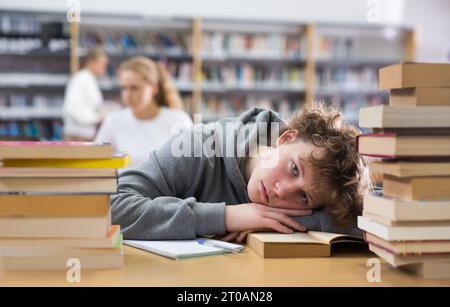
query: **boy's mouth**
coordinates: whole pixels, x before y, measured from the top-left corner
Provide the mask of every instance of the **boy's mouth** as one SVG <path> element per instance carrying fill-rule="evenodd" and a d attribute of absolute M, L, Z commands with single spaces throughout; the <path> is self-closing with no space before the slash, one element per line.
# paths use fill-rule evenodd
<path fill-rule="evenodd" d="M 269 197 L 267 193 L 266 189 L 263 182 L 261 180 L 260 183 L 260 190 L 261 196 L 262 196 L 265 201 L 266 199 L 267 204 L 269 204 L 270 200 L 269 202 Z"/>

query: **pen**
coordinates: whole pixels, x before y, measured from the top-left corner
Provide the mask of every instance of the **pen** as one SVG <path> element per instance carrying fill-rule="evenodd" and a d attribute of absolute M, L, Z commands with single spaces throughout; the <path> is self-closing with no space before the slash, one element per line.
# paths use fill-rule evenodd
<path fill-rule="evenodd" d="M 201 245 L 209 246 L 223 249 L 232 253 L 239 253 L 244 248 L 241 246 L 237 246 L 235 248 L 225 245 L 228 243 L 223 242 L 223 245 L 222 242 L 214 242 L 208 241 L 204 239 L 198 239 L 197 242 Z M 239 248 L 239 250 L 237 249 L 236 248 Z"/>

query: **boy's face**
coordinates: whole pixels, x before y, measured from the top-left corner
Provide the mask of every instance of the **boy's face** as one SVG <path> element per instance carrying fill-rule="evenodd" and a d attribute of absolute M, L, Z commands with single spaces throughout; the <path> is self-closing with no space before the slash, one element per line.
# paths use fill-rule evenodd
<path fill-rule="evenodd" d="M 255 165 L 248 182 L 247 190 L 251 201 L 255 203 L 266 205 L 271 207 L 292 209 L 313 208 L 317 203 L 317 196 L 313 184 L 315 181 L 314 174 L 310 165 L 306 161 L 312 152 L 315 158 L 322 153 L 322 149 L 318 148 L 310 142 L 305 142 L 296 138 L 298 132 L 294 130 L 289 130 L 282 134 L 277 141 L 277 147 L 269 149 L 268 151 L 255 157 Z"/>

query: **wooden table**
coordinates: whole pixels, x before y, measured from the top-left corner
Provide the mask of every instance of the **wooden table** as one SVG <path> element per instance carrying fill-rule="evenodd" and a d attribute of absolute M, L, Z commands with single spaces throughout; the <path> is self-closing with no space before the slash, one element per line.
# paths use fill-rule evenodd
<path fill-rule="evenodd" d="M 14 271 L 0 272 L 0 286 L 153 286 L 433 286 L 450 286 L 450 279 L 425 280 L 402 271 L 393 269 L 386 264 L 381 265 L 381 283 L 369 283 L 366 276 L 369 269 L 366 265 L 368 259 L 376 256 L 368 251 L 366 247 L 347 247 L 343 249 L 334 249 L 332 257 L 320 258 L 274 259 L 264 259 L 255 254 L 251 249 L 247 248 L 245 253 L 237 254 L 228 254 L 181 260 L 173 260 L 125 246 L 125 265 L 123 269 L 115 270 L 81 271 L 81 283 L 67 283 L 65 271 Z"/>

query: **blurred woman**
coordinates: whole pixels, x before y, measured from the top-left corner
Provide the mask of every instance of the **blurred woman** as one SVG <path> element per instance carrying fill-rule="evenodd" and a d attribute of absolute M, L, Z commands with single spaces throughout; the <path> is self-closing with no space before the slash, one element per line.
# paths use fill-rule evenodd
<path fill-rule="evenodd" d="M 113 145 L 114 149 L 129 152 L 131 159 L 130 166 L 136 166 L 147 159 L 150 152 L 157 149 L 169 139 L 171 135 L 187 127 L 192 126 L 192 121 L 188 114 L 182 111 L 182 101 L 168 73 L 164 67 L 145 57 L 134 57 L 122 63 L 118 70 L 122 100 L 126 108 L 112 112 L 105 120 L 100 129 L 95 141 L 104 142 L 109 142 Z"/>
<path fill-rule="evenodd" d="M 102 119 L 102 111 L 103 97 L 96 79 L 105 74 L 108 62 L 108 57 L 100 48 L 94 48 L 89 51 L 86 56 L 83 68 L 71 78 L 66 88 L 63 107 L 64 115 L 64 137 L 66 140 L 81 141 L 90 141 L 95 138 L 96 130 L 98 125 Z"/>

